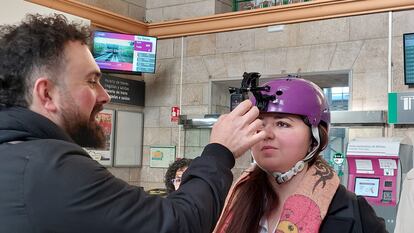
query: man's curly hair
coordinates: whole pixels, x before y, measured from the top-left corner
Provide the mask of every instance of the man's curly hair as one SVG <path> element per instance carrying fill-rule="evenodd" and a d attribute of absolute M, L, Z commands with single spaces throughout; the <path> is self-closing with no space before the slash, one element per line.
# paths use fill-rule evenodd
<path fill-rule="evenodd" d="M 38 14 L 28 15 L 19 25 L 0 25 L 0 108 L 15 106 L 28 107 L 32 102 L 32 89 L 37 78 L 41 76 L 45 76 L 55 82 L 60 81 L 56 78 L 64 71 L 64 48 L 68 41 L 79 41 L 84 44 L 89 44 L 90 34 L 89 27 L 80 25 L 75 23 L 69 23 L 66 17 L 60 14 L 55 14 L 51 16 L 42 16 Z"/>
<path fill-rule="evenodd" d="M 176 190 L 171 180 L 174 179 L 177 171 L 178 170 L 185 167 L 189 167 L 189 166 L 192 161 L 192 159 L 180 158 L 182 159 L 178 159 L 169 166 L 165 175 L 165 176 L 164 180 L 167 191 L 168 194 Z"/>

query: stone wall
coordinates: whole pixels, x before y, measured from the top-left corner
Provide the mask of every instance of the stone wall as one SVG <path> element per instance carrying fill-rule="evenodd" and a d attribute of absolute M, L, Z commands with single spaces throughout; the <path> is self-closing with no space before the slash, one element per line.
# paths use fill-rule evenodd
<path fill-rule="evenodd" d="M 232 9 L 232 0 L 171 0 L 167 1 L 163 0 L 152 0 L 147 2 L 147 6 L 146 17 L 149 22 L 157 22 L 198 17 L 203 16 L 207 16 L 221 13 L 230 12 Z"/>
<path fill-rule="evenodd" d="M 77 0 L 80 2 L 93 6 L 137 20 L 151 23 L 152 22 L 157 22 L 180 19 L 186 19 L 196 17 L 218 14 L 232 11 L 232 0 L 153 0 L 149 1 L 143 0 Z"/>
<path fill-rule="evenodd" d="M 80 2 L 93 6 L 118 14 L 134 19 L 141 21 L 144 21 L 145 19 L 146 4 L 146 0 L 77 0 Z"/>

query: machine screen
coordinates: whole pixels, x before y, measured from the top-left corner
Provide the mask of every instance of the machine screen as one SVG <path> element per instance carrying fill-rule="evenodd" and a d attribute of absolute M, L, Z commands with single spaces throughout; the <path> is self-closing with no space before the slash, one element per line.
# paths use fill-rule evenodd
<path fill-rule="evenodd" d="M 355 179 L 355 194 L 358 195 L 369 197 L 378 197 L 379 191 L 379 178 L 362 178 L 358 177 L 356 178 Z"/>

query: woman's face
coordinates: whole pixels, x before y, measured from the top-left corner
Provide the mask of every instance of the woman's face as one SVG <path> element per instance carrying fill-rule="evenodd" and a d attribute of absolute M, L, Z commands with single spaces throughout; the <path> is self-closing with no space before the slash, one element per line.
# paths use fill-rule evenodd
<path fill-rule="evenodd" d="M 252 152 L 256 161 L 261 167 L 270 172 L 285 172 L 292 168 L 297 162 L 305 157 L 311 145 L 311 137 L 310 128 L 303 122 L 302 118 L 296 115 L 273 113 L 268 113 L 259 115 L 259 118 L 263 120 L 263 128 L 267 133 L 267 137 L 252 147 Z"/>
<path fill-rule="evenodd" d="M 179 188 L 181 181 L 182 176 L 184 172 L 185 172 L 188 167 L 184 167 L 179 169 L 176 171 L 175 177 L 173 181 L 173 185 L 174 185 L 176 191 Z"/>

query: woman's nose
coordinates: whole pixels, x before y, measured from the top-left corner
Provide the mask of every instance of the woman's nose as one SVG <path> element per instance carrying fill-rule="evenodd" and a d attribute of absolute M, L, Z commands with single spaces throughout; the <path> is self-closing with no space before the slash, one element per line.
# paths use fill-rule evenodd
<path fill-rule="evenodd" d="M 275 134 L 271 127 L 269 125 L 265 125 L 263 128 L 263 132 L 264 131 L 266 132 L 266 136 L 265 140 L 273 139 L 275 136 Z"/>

